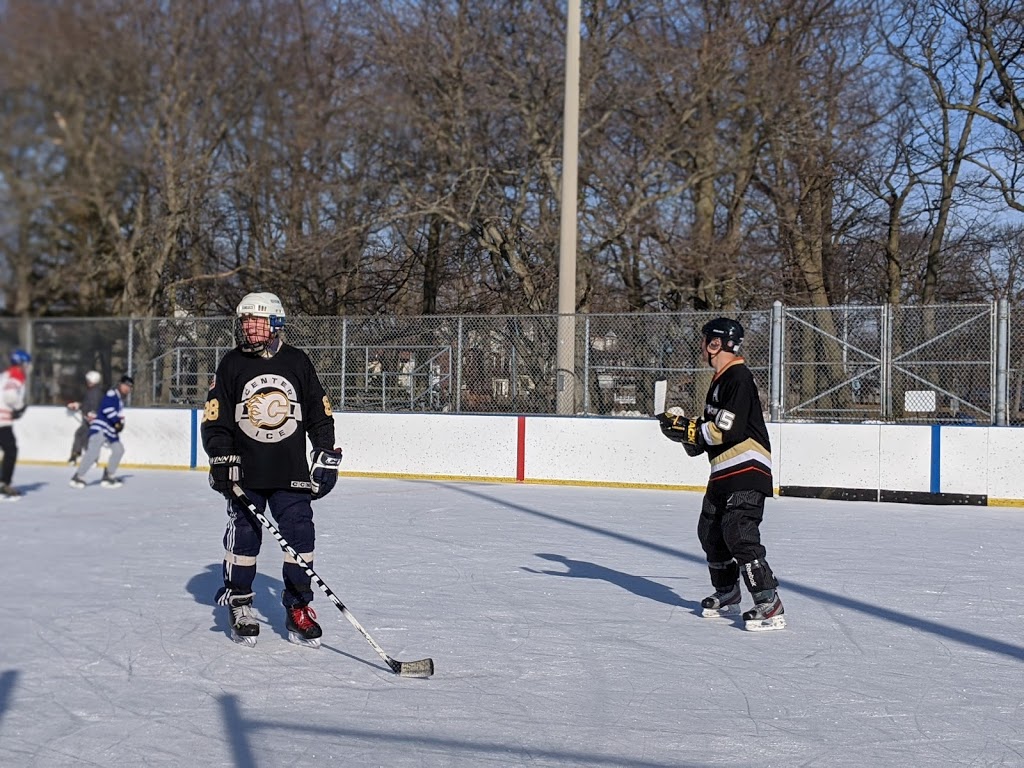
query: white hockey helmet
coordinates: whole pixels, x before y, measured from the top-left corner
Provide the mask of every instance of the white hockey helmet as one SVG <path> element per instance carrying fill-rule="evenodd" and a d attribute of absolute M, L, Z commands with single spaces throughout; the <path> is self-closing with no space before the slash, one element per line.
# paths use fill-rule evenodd
<path fill-rule="evenodd" d="M 85 380 L 88 385 L 94 386 L 100 383 L 102 378 L 101 374 L 97 371 L 93 370 L 89 370 L 85 375 Z"/>
<path fill-rule="evenodd" d="M 281 328 L 284 324 L 285 310 L 280 300 L 274 293 L 264 292 L 253 292 L 244 296 L 236 308 L 236 316 L 240 318 L 244 316 L 250 316 L 272 318 L 279 318 Z"/>
<path fill-rule="evenodd" d="M 277 338 L 281 329 L 285 327 L 285 311 L 282 303 L 276 294 L 266 292 L 253 292 L 244 296 L 236 308 L 236 315 L 239 320 L 247 318 L 266 318 L 267 326 L 260 330 L 251 334 L 246 334 L 244 328 L 240 329 L 240 343 L 243 351 L 256 353 L 264 351 L 273 339 Z"/>

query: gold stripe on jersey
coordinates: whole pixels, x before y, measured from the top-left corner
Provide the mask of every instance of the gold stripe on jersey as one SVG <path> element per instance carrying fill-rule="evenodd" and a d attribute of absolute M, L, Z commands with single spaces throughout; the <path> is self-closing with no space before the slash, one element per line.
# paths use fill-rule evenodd
<path fill-rule="evenodd" d="M 726 471 L 744 464 L 761 465 L 756 468 L 762 468 L 770 473 L 772 469 L 772 462 L 770 453 L 762 445 L 752 438 L 748 438 L 725 451 L 711 461 L 711 471 L 712 477 L 716 474 Z"/>
<path fill-rule="evenodd" d="M 724 441 L 724 435 L 715 422 L 703 422 L 701 426 L 702 435 L 706 444 L 715 446 L 722 445 Z"/>

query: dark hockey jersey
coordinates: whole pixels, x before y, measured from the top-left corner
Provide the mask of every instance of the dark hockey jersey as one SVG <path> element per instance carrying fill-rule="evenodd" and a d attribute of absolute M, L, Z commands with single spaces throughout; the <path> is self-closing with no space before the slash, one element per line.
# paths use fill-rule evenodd
<path fill-rule="evenodd" d="M 244 487 L 260 490 L 290 489 L 301 490 L 310 488 L 306 441 L 307 433 L 313 448 L 333 449 L 335 434 L 333 416 L 328 398 L 310 360 L 304 352 L 284 343 L 274 356 L 267 358 L 243 353 L 237 348 L 230 351 L 221 360 L 207 398 L 201 429 L 203 446 L 209 456 L 237 454 L 241 456 Z"/>
<path fill-rule="evenodd" d="M 756 383 L 741 357 L 736 360 L 717 374 L 710 385 L 701 425 L 701 433 L 710 460 L 711 470 L 708 487 L 709 492 L 726 495 L 739 490 L 757 490 L 768 496 L 773 496 L 772 466 L 770 441 L 762 412 Z"/>

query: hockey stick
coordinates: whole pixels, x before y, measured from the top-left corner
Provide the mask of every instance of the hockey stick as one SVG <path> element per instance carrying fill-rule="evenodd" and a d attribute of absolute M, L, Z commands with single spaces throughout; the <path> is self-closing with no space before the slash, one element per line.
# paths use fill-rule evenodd
<path fill-rule="evenodd" d="M 283 550 L 293 558 L 318 587 L 336 606 L 347 619 L 363 636 L 378 654 L 388 665 L 392 671 L 401 676 L 423 678 L 431 676 L 434 671 L 434 666 L 431 658 L 414 661 L 399 661 L 392 658 L 382 649 L 340 600 L 311 567 L 289 544 L 266 516 L 259 511 L 237 483 L 232 485 L 232 491 L 241 504 L 251 525 L 258 530 L 260 524 L 273 535 Z"/>

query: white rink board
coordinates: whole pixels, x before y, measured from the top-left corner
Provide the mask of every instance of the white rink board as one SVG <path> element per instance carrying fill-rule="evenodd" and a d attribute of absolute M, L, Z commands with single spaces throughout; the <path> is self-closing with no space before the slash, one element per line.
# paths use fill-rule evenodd
<path fill-rule="evenodd" d="M 988 435 L 988 442 L 986 458 L 987 490 L 990 499 L 1003 500 L 1024 500 L 1024 429 L 1015 427 L 993 427 L 985 429 Z"/>
<path fill-rule="evenodd" d="M 778 448 L 781 470 L 776 472 L 775 486 L 783 485 L 812 487 L 833 487 L 867 489 L 879 488 L 879 429 L 877 425 L 844 425 L 782 424 L 780 444 Z M 777 448 L 773 444 L 773 461 Z"/>
<path fill-rule="evenodd" d="M 344 449 L 343 473 L 474 478 L 508 481 L 516 479 L 520 450 L 524 460 L 524 480 L 533 482 L 596 483 L 703 488 L 709 472 L 706 456 L 692 459 L 676 444 L 663 438 L 654 419 L 581 418 L 548 416 L 336 413 L 337 444 Z M 772 442 L 775 485 L 988 495 L 991 503 L 1024 503 L 1024 428 L 943 426 L 939 431 L 939 454 L 932 456 L 932 426 L 908 425 L 782 424 L 768 424 Z M 201 410 L 126 408 L 124 467 L 193 467 L 204 471 L 208 464 L 197 433 Z M 77 423 L 62 406 L 31 406 L 14 427 L 19 445 L 19 463 L 65 463 Z M 523 445 L 519 444 L 519 419 L 525 424 Z M 933 472 L 937 472 L 938 488 L 932 489 Z"/>
<path fill-rule="evenodd" d="M 337 444 L 344 449 L 343 471 L 382 474 L 429 475 L 513 480 L 516 475 L 517 418 L 513 416 L 484 416 L 433 414 L 376 414 L 343 413 L 335 415 Z"/>
<path fill-rule="evenodd" d="M 918 492 L 929 492 L 931 483 L 931 427 L 911 425 L 904 426 L 880 425 L 880 454 L 879 469 L 881 489 Z M 945 487 L 938 490 L 949 492 Z M 971 493 L 984 493 L 976 490 Z"/>
<path fill-rule="evenodd" d="M 941 492 L 950 493 L 976 494 L 981 493 L 989 494 L 988 469 L 988 445 L 990 433 L 995 431 L 984 427 L 964 426 L 962 427 L 943 427 L 940 432 L 941 445 L 939 467 Z M 986 480 L 984 490 L 979 490 L 979 480 Z M 1022 472 L 1018 466 L 1017 473 Z"/>
<path fill-rule="evenodd" d="M 706 485 L 709 469 L 707 457 L 689 457 L 682 446 L 663 437 L 656 419 L 639 419 L 528 417 L 526 421 L 525 454 L 526 479 L 541 481 L 621 483 L 626 484 L 691 486 L 701 488 Z"/>
<path fill-rule="evenodd" d="M 189 466 L 191 453 L 191 441 L 193 410 L 135 409 L 125 410 L 125 429 L 121 436 L 125 446 L 125 461 L 135 464 L 180 467 Z M 205 456 L 200 447 L 199 451 L 205 464 Z M 196 415 L 201 419 L 201 412 Z"/>

